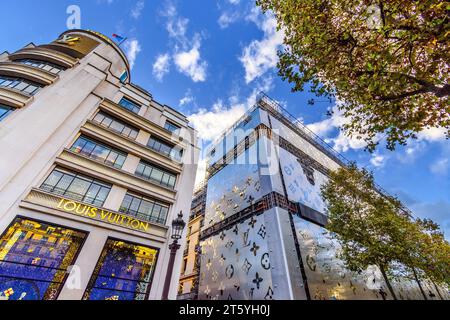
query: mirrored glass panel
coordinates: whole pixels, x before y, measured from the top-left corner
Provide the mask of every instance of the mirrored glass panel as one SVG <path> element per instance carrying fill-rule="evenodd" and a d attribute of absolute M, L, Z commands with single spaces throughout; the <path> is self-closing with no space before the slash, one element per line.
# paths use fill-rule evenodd
<path fill-rule="evenodd" d="M 231 227 L 231 229 L 221 231 L 218 235 L 213 236 L 201 242 L 201 256 L 200 279 L 199 296 L 200 300 L 270 300 L 275 299 L 277 289 L 272 282 L 271 263 L 270 252 L 269 248 L 266 221 L 263 214 L 258 216 L 254 216 L 242 222 Z"/>

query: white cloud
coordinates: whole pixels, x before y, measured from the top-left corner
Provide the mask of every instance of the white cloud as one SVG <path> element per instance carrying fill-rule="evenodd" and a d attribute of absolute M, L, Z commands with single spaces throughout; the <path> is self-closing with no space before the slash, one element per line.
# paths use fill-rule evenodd
<path fill-rule="evenodd" d="M 260 91 L 269 92 L 273 87 L 273 78 L 269 77 L 266 77 L 256 84 L 251 93 L 244 99 L 240 99 L 236 94 L 229 97 L 229 107 L 225 106 L 222 100 L 217 101 L 210 110 L 203 108 L 187 117 L 190 122 L 198 132 L 199 138 L 202 139 L 200 144 L 204 153 L 206 151 L 211 142 L 218 138 L 225 130 L 231 126 L 249 109 L 256 103 L 257 96 Z M 206 154 L 202 154 L 202 160 L 200 160 L 196 184 L 200 183 L 203 179 L 205 175 L 206 165 Z"/>
<path fill-rule="evenodd" d="M 141 51 L 141 47 L 138 40 L 136 39 L 131 39 L 124 43 L 125 48 L 125 52 L 130 64 L 130 68 L 133 69 L 137 56 Z"/>
<path fill-rule="evenodd" d="M 208 63 L 201 58 L 200 48 L 201 46 L 201 37 L 199 33 L 196 33 L 191 40 L 186 36 L 189 19 L 182 17 L 178 15 L 177 9 L 173 3 L 168 2 L 164 11 L 159 14 L 167 19 L 166 27 L 169 37 L 174 39 L 175 41 L 173 48 L 173 60 L 179 72 L 191 78 L 195 82 L 202 82 L 206 80 Z"/>
<path fill-rule="evenodd" d="M 262 40 L 253 40 L 248 46 L 243 49 L 243 53 L 239 59 L 243 65 L 246 73 L 245 78 L 247 83 L 251 82 L 256 78 L 262 75 L 277 65 L 278 59 L 277 51 L 283 43 L 284 35 L 283 31 L 277 31 L 277 23 L 275 18 L 271 15 L 263 15 L 261 20 L 259 12 L 253 9 L 251 13 L 247 18 L 249 20 L 257 24 L 260 29 L 264 32 L 264 36 Z"/>
<path fill-rule="evenodd" d="M 138 19 L 141 15 L 143 8 L 144 10 L 145 5 L 145 1 L 143 0 L 138 0 L 135 5 L 132 9 L 131 11 L 131 15 L 134 19 Z"/>
<path fill-rule="evenodd" d="M 174 61 L 178 69 L 178 71 L 190 77 L 195 82 L 202 82 L 206 80 L 206 71 L 208 66 L 207 62 L 201 59 L 201 55 L 199 50 L 201 45 L 200 39 L 198 37 L 194 41 L 193 45 L 191 49 L 187 51 L 181 51 L 174 54 Z"/>
<path fill-rule="evenodd" d="M 446 175 L 448 172 L 450 168 L 450 163 L 448 158 L 442 158 L 438 160 L 430 166 L 430 171 L 435 174 L 438 175 Z"/>
<path fill-rule="evenodd" d="M 228 2 L 235 5 L 240 3 L 240 0 L 228 0 Z"/>
<path fill-rule="evenodd" d="M 187 118 L 197 131 L 200 138 L 208 141 L 212 141 L 219 137 L 221 133 L 236 122 L 247 110 L 246 106 L 242 103 L 234 105 L 228 108 L 224 106 L 223 102 L 220 100 L 216 102 L 211 110 L 201 109 L 195 114 L 193 114 Z"/>
<path fill-rule="evenodd" d="M 235 22 L 235 21 L 239 19 L 239 13 L 237 12 L 231 13 L 227 12 L 223 12 L 225 13 L 222 13 L 218 20 L 218 23 L 221 29 L 225 29 L 226 28 L 231 24 Z"/>
<path fill-rule="evenodd" d="M 421 140 L 427 140 L 425 141 L 433 142 L 445 140 L 446 136 L 446 130 L 445 128 L 441 128 L 431 127 L 433 128 L 429 128 L 425 129 L 419 133 L 418 134 L 418 139 Z"/>
<path fill-rule="evenodd" d="M 189 19 L 185 18 L 176 18 L 174 19 L 169 19 L 169 20 L 166 27 L 170 37 L 179 39 L 183 39 L 185 36 L 187 30 L 187 26 L 189 22 Z"/>
<path fill-rule="evenodd" d="M 177 9 L 173 3 L 169 2 L 166 7 L 165 11 L 160 12 L 160 15 L 167 18 L 166 29 L 169 35 L 169 37 L 174 38 L 178 41 L 184 44 L 187 41 L 185 35 L 187 31 L 187 27 L 189 22 L 189 19 L 183 17 L 179 17 L 178 14 Z"/>
<path fill-rule="evenodd" d="M 321 137 L 325 137 L 325 141 L 333 145 L 334 149 L 339 152 L 346 152 L 351 149 L 357 150 L 365 148 L 367 145 L 363 138 L 359 138 L 355 136 L 350 137 L 340 128 L 345 124 L 349 122 L 350 120 L 344 116 L 342 112 L 338 106 L 344 102 L 338 101 L 337 100 L 337 104 L 332 108 L 332 116 L 327 118 L 327 119 L 310 124 L 307 125 L 308 128 Z M 338 133 L 336 137 L 329 137 L 330 134 L 335 133 L 337 129 Z"/>
<path fill-rule="evenodd" d="M 162 81 L 165 75 L 169 72 L 170 66 L 170 58 L 169 54 L 165 53 L 167 54 L 161 54 L 157 57 L 155 62 L 153 65 L 153 74 L 158 81 Z"/>
<path fill-rule="evenodd" d="M 370 158 L 370 163 L 375 167 L 380 167 L 384 166 L 385 162 L 385 156 L 378 154 L 373 154 L 371 160 Z"/>
<path fill-rule="evenodd" d="M 188 90 L 185 94 L 183 98 L 181 100 L 180 98 L 179 105 L 181 107 L 187 105 L 191 103 L 195 100 L 192 94 L 191 90 Z"/>
<path fill-rule="evenodd" d="M 268 92 L 273 86 L 273 78 L 264 78 L 263 80 L 254 87 L 251 93 L 244 99 L 240 99 L 236 96 L 231 96 L 229 99 L 231 105 L 227 107 L 221 99 L 217 101 L 210 110 L 203 108 L 196 113 L 189 115 L 188 119 L 198 132 L 199 137 L 207 142 L 210 141 L 214 141 L 222 133 L 231 126 L 250 108 L 255 105 L 258 93 L 262 91 Z"/>

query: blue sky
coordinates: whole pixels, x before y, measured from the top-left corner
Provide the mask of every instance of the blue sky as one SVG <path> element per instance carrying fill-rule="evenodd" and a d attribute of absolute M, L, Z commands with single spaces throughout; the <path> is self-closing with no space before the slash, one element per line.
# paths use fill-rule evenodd
<path fill-rule="evenodd" d="M 312 107 L 307 105 L 307 101 L 314 97 L 308 93 L 291 93 L 289 84 L 282 81 L 277 75 L 276 64 L 276 52 L 282 44 L 282 33 L 276 31 L 273 17 L 261 14 L 250 0 L 172 1 L 138 0 L 85 0 L 81 1 L 51 0 L 26 0 L 12 1 L 0 0 L 0 17 L 4 27 L 0 29 L 0 52 L 4 50 L 12 52 L 31 42 L 38 44 L 50 42 L 67 29 L 67 8 L 71 5 L 78 5 L 81 10 L 81 28 L 99 31 L 110 37 L 114 32 L 130 38 L 123 46 L 133 66 L 132 81 L 149 90 L 158 101 L 169 105 L 188 115 L 206 143 L 238 118 L 253 104 L 256 93 L 262 90 L 278 101 L 294 115 L 308 125 L 348 158 L 374 171 L 377 181 L 390 193 L 398 195 L 417 216 L 431 218 L 440 223 L 450 239 L 450 145 L 441 130 L 434 129 L 421 133 L 418 139 L 409 143 L 407 147 L 400 147 L 393 153 L 380 146 L 373 155 L 364 151 L 364 145 L 356 139 L 349 139 L 337 129 L 346 120 L 337 112 L 331 119 L 326 116 L 327 108 L 334 108 L 334 103 L 321 102 Z"/>

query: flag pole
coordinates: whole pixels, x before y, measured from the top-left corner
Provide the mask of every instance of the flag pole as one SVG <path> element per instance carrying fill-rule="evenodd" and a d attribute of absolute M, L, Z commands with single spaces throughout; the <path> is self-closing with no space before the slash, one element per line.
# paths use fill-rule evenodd
<path fill-rule="evenodd" d="M 129 39 L 127 37 L 123 39 L 118 45 L 119 47 L 127 40 Z"/>

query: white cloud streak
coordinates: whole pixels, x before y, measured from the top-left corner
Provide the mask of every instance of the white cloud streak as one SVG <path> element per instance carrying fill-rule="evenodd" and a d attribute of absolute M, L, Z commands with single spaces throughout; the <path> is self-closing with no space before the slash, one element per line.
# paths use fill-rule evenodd
<path fill-rule="evenodd" d="M 173 58 L 179 72 L 180 72 L 188 76 L 195 82 L 202 82 L 206 80 L 206 71 L 208 66 L 207 62 L 201 59 L 200 49 L 201 43 L 198 37 L 194 42 L 191 49 L 184 51 L 180 51 L 174 54 Z"/>
<path fill-rule="evenodd" d="M 132 9 L 131 11 L 131 15 L 134 19 L 138 19 L 140 17 L 143 10 L 145 6 L 145 1 L 143 0 L 138 0 L 135 5 Z"/>
<path fill-rule="evenodd" d="M 137 56 L 141 51 L 142 50 L 139 41 L 136 39 L 131 39 L 127 41 L 126 41 L 124 45 L 125 49 L 125 53 L 128 59 L 130 64 L 130 68 L 133 69 Z"/>
<path fill-rule="evenodd" d="M 170 58 L 169 54 L 165 53 L 167 54 L 161 54 L 157 56 L 156 60 L 153 65 L 153 74 L 155 78 L 159 81 L 162 81 L 164 77 L 170 70 Z"/>
<path fill-rule="evenodd" d="M 275 18 L 271 15 L 262 15 L 262 19 L 258 11 L 252 10 L 252 13 L 246 18 L 249 20 L 257 24 L 260 29 L 264 32 L 264 36 L 262 40 L 253 40 L 248 46 L 243 49 L 243 53 L 239 59 L 245 70 L 245 79 L 248 84 L 268 71 L 276 66 L 278 62 L 278 57 L 277 53 L 279 48 L 283 45 L 284 35 L 283 31 L 277 31 L 277 23 Z"/>

